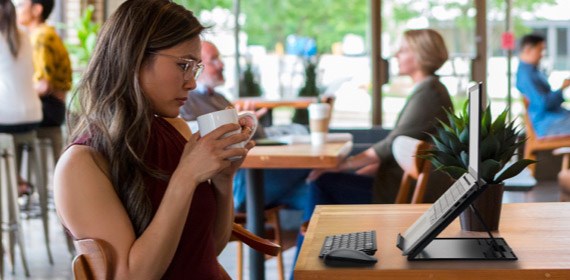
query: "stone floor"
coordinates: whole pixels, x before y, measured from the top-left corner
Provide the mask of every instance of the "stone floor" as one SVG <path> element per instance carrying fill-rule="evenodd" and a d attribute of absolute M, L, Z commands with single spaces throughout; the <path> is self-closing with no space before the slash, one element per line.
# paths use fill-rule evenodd
<path fill-rule="evenodd" d="M 43 232 L 41 228 L 41 220 L 37 219 L 26 219 L 22 221 L 22 229 L 24 234 L 25 250 L 27 257 L 31 275 L 28 279 L 72 279 L 70 266 L 71 256 L 68 252 L 65 242 L 65 238 L 62 229 L 59 225 L 55 214 L 52 210 L 50 214 L 50 234 L 54 259 L 54 265 L 49 264 L 43 239 Z M 509 191 L 505 192 L 504 199 L 504 203 L 537 202 L 558 201 L 558 187 L 556 182 L 552 181 L 541 182 L 529 191 Z M 220 261 L 232 277 L 236 278 L 236 244 L 231 242 L 220 256 Z M 294 229 L 286 232 L 285 237 L 286 249 L 284 253 L 286 277 L 291 273 L 292 263 L 295 251 L 294 244 L 296 235 Z M 5 263 L 5 268 L 4 279 L 26 279 L 23 272 L 21 259 L 16 254 L 15 269 L 15 274 L 11 274 L 12 268 L 8 257 L 4 257 Z M 276 261 L 273 257 L 266 262 L 266 273 L 267 279 L 277 279 Z M 244 279 L 248 279 L 247 266 L 247 256 L 245 256 L 245 270 Z"/>

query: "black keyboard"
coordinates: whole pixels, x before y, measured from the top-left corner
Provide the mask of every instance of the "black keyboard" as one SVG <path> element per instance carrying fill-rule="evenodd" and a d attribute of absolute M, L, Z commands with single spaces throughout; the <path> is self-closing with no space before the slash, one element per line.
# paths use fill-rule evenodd
<path fill-rule="evenodd" d="M 320 252 L 319 257 L 322 258 L 331 251 L 336 249 L 345 248 L 361 251 L 369 255 L 374 255 L 377 250 L 376 231 L 372 230 L 373 231 L 357 232 L 343 234 L 326 236 L 322 247 Z"/>

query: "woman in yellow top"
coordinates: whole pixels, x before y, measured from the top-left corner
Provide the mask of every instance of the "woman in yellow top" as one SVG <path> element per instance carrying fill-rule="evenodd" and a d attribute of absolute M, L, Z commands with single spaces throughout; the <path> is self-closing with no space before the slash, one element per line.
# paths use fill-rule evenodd
<path fill-rule="evenodd" d="M 34 79 L 36 92 L 40 95 L 42 101 L 43 113 L 43 119 L 38 132 L 38 137 L 43 138 L 49 138 L 52 142 L 54 146 L 54 157 L 58 157 L 62 147 L 62 137 L 61 126 L 65 119 L 65 97 L 67 92 L 71 87 L 71 66 L 68 53 L 61 39 L 56 32 L 54 28 L 45 23 L 53 8 L 54 4 L 54 0 L 24 0 L 19 2 L 17 6 L 18 14 L 18 22 L 27 28 L 30 34 L 33 48 Z"/>

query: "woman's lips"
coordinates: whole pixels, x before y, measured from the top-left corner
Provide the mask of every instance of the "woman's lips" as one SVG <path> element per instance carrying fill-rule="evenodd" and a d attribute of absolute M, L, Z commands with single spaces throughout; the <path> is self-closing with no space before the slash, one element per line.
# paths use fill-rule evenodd
<path fill-rule="evenodd" d="M 175 100 L 179 102 L 180 105 L 184 105 L 184 104 L 187 100 L 189 98 L 185 97 L 183 98 L 176 98 Z"/>

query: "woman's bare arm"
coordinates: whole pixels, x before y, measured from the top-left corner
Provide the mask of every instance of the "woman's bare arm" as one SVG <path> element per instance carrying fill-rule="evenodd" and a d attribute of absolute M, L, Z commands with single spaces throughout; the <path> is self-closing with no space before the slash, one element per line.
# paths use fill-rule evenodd
<path fill-rule="evenodd" d="M 106 173 L 98 166 L 105 166 L 103 159 L 88 147 L 84 146 L 73 146 L 64 153 L 58 163 L 55 174 L 55 197 L 58 213 L 63 223 L 77 239 L 94 238 L 103 240 L 110 244 L 110 260 L 113 265 L 113 279 L 159 279 L 164 273 L 172 260 L 178 244 L 188 212 L 195 188 L 193 183 L 183 183 L 176 181 L 171 181 L 163 199 L 169 203 L 162 203 L 151 223 L 141 236 L 137 240 L 130 220 Z"/>

